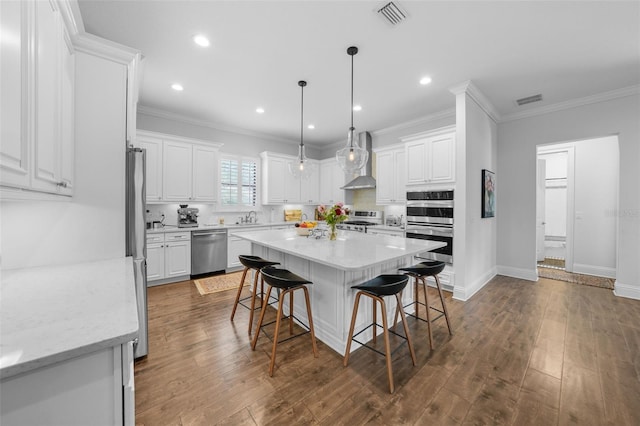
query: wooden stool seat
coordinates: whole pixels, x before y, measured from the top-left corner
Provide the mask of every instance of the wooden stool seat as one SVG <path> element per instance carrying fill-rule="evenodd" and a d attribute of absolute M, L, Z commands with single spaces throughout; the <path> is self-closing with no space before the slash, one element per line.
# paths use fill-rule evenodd
<path fill-rule="evenodd" d="M 390 348 L 389 333 L 391 333 L 406 340 L 414 367 L 416 364 L 416 359 L 407 323 L 403 311 L 401 316 L 404 329 L 405 337 L 389 329 L 387 323 L 387 313 L 383 296 L 395 296 L 399 306 L 401 306 L 401 295 L 409 279 L 407 275 L 381 275 L 351 288 L 360 290 L 356 293 L 349 334 L 343 364 L 346 368 L 349 360 L 351 344 L 352 340 L 367 348 L 386 356 L 387 373 L 388 375 L 390 394 L 394 392 L 394 384 L 391 361 L 392 352 Z M 383 333 L 385 345 L 385 354 L 379 351 L 363 342 L 356 340 L 357 336 L 362 333 L 370 327 L 373 327 L 373 341 L 375 344 L 377 333 L 377 316 L 376 303 L 380 303 L 381 308 Z M 373 322 L 363 329 L 354 335 L 354 329 L 356 321 L 360 298 L 362 296 L 366 296 L 372 298 L 373 314 Z"/>
<path fill-rule="evenodd" d="M 406 305 L 402 306 L 402 310 L 411 306 L 415 306 L 415 310 L 414 314 L 407 313 L 405 314 L 427 323 L 428 329 L 430 347 L 433 351 L 433 341 L 431 323 L 444 315 L 450 335 L 452 335 L 452 331 L 448 314 L 438 275 L 445 267 L 445 263 L 437 261 L 426 261 L 418 264 L 407 267 L 399 268 L 399 270 L 414 278 L 414 301 Z M 442 309 L 438 309 L 430 305 L 428 297 L 428 286 L 426 280 L 428 276 L 434 277 L 439 295 Z M 418 285 L 422 284 L 424 295 L 424 304 L 418 300 Z M 426 320 L 419 317 L 419 305 L 425 306 L 426 316 Z M 431 319 L 430 310 L 435 310 L 441 314 L 435 318 Z M 397 322 L 398 315 L 401 310 L 401 305 L 399 304 L 396 310 L 394 324 Z"/>
<path fill-rule="evenodd" d="M 239 255 L 238 257 L 244 268 L 233 307 L 230 320 L 233 321 L 237 307 L 239 304 L 250 310 L 250 315 L 248 329 L 248 334 L 251 335 L 254 312 L 256 309 L 260 309 L 264 301 L 262 297 L 264 293 L 264 285 L 262 280 L 260 294 L 261 302 L 261 306 L 257 308 L 255 306 L 255 302 L 257 295 L 257 289 L 258 277 L 262 268 L 279 264 L 279 262 L 269 261 L 258 256 L 248 255 Z M 253 287 L 251 295 L 241 299 L 241 294 L 243 289 L 246 276 L 249 270 L 255 270 Z M 243 302 L 251 298 L 251 306 L 247 306 Z"/>
<path fill-rule="evenodd" d="M 273 341 L 271 359 L 269 369 L 269 375 L 273 376 L 279 332 L 283 311 L 283 303 L 287 294 L 290 295 L 289 318 L 289 329 L 290 337 L 283 340 L 288 340 L 309 333 L 311 334 L 312 345 L 314 357 L 318 358 L 318 353 L 316 343 L 311 311 L 311 307 L 308 290 L 306 285 L 313 283 L 285 269 L 280 269 L 272 267 L 266 267 L 261 270 L 262 277 L 268 286 L 266 300 L 269 300 L 270 295 L 273 288 L 284 291 L 279 291 L 278 306 L 275 323 L 276 323 Z M 304 293 L 307 313 L 308 327 L 294 315 L 293 310 L 294 307 L 293 300 L 294 291 L 302 289 Z M 252 341 L 252 350 L 255 350 L 259 334 L 263 327 L 272 323 L 263 324 L 264 317 L 268 303 L 263 303 L 256 331 Z M 293 336 L 293 321 L 294 317 L 307 331 Z"/>

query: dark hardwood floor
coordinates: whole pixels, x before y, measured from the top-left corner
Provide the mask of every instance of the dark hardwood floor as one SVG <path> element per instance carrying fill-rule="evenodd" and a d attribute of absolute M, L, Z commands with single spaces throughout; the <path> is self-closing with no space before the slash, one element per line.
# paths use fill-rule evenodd
<path fill-rule="evenodd" d="M 271 343 L 262 335 L 255 352 L 251 350 L 247 332 L 248 310 L 239 307 L 234 323 L 228 321 L 236 290 L 201 296 L 191 281 L 149 288 L 149 356 L 135 364 L 136 423 L 143 425 L 298 425 L 302 424 L 463 425 L 640 425 L 640 302 L 613 296 L 610 290 L 543 279 L 536 283 L 499 276 L 466 303 L 447 298 L 455 335 L 449 337 L 443 317 L 434 326 L 434 351 L 430 353 L 425 323 L 413 321 L 411 327 L 418 363 L 413 367 L 406 345 L 394 354 L 395 393 L 389 395 L 384 357 L 362 348 L 352 354 L 348 368 L 342 366 L 342 356 L 318 341 L 319 357 L 314 359 L 308 335 L 280 345 L 273 377 L 267 376 Z"/>

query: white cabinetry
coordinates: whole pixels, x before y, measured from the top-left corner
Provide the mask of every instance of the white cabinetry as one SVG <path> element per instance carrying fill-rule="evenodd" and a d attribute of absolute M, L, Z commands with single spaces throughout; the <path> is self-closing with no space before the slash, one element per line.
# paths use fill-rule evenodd
<path fill-rule="evenodd" d="M 307 178 L 297 179 L 289 172 L 289 163 L 295 162 L 295 157 L 268 152 L 263 152 L 260 154 L 262 161 L 262 190 L 263 204 L 317 204 L 319 201 L 319 190 L 320 182 L 318 162 L 313 160 L 309 161 L 312 171 L 311 176 Z"/>
<path fill-rule="evenodd" d="M 97 425 L 135 425 L 134 392 L 133 378 L 134 374 L 132 341 L 128 343 L 107 348 L 2 380 L 2 407 L 0 423 L 8 425 L 54 425 L 88 424 Z"/>
<path fill-rule="evenodd" d="M 61 195 L 72 195 L 74 180 L 74 111 L 75 61 L 74 50 L 57 3 L 52 1 L 26 1 L 22 2 L 0 2 L 3 33 L 1 44 L 2 88 L 2 144 L 0 150 L 0 162 L 2 185 L 18 188 Z"/>
<path fill-rule="evenodd" d="M 404 229 L 399 228 L 395 229 L 383 229 L 376 227 L 370 227 L 367 229 L 367 233 L 373 235 L 387 235 L 400 237 L 404 237 L 405 233 Z"/>
<path fill-rule="evenodd" d="M 217 199 L 218 188 L 217 179 L 218 166 L 217 161 L 219 148 L 222 144 L 209 142 L 146 131 L 138 131 L 135 146 L 147 149 L 146 164 L 146 179 L 147 201 L 152 202 L 168 201 L 173 202 L 186 202 L 191 201 L 209 203 L 215 203 Z"/>
<path fill-rule="evenodd" d="M 243 266 L 242 265 L 239 260 L 238 255 L 244 255 L 251 254 L 251 242 L 247 240 L 231 235 L 229 235 L 227 241 L 228 246 L 227 249 L 227 269 L 236 268 Z"/>
<path fill-rule="evenodd" d="M 402 145 L 387 148 L 376 151 L 376 204 L 379 205 L 403 203 L 406 201 L 406 177 L 405 172 L 406 168 L 405 153 L 405 147 Z"/>
<path fill-rule="evenodd" d="M 345 202 L 345 190 L 340 189 L 345 183 L 345 175 L 334 157 L 320 161 L 320 169 L 319 178 L 321 183 L 320 186 L 320 203 L 333 205 L 339 202 Z"/>
<path fill-rule="evenodd" d="M 409 137 L 401 139 L 405 142 L 406 158 L 406 185 L 415 185 L 429 183 L 451 183 L 455 182 L 455 133 L 450 127 L 439 131 Z"/>
<path fill-rule="evenodd" d="M 146 195 L 147 201 L 161 201 L 163 192 L 162 187 L 163 155 L 163 141 L 159 139 L 138 135 L 136 143 L 136 146 L 146 150 L 146 155 L 145 159 L 146 167 Z"/>
<path fill-rule="evenodd" d="M 192 145 L 173 141 L 164 141 L 163 150 L 163 199 L 167 201 L 183 201 L 192 199 L 192 160 L 193 158 Z"/>
<path fill-rule="evenodd" d="M 147 235 L 147 278 L 148 282 L 162 280 L 165 282 L 171 282 L 173 278 L 191 275 L 191 234 L 189 230 L 184 232 L 156 233 Z"/>

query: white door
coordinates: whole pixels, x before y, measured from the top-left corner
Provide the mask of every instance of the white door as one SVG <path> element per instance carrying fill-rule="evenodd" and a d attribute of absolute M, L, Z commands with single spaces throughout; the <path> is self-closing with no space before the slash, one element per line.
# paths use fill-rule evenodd
<path fill-rule="evenodd" d="M 394 201 L 395 193 L 396 176 L 394 164 L 394 151 L 376 152 L 376 200 L 377 204 L 386 204 Z"/>
<path fill-rule="evenodd" d="M 536 261 L 544 261 L 545 257 L 545 215 L 546 207 L 545 203 L 546 193 L 546 161 L 542 159 L 537 159 L 537 180 L 536 203 Z"/>
<path fill-rule="evenodd" d="M 192 145 L 178 142 L 165 141 L 163 149 L 163 184 L 164 200 L 171 201 L 189 201 L 192 197 Z"/>
<path fill-rule="evenodd" d="M 153 243 L 151 244 L 147 244 L 147 280 L 149 281 L 161 279 L 165 277 L 164 270 L 165 270 L 164 251 L 164 243 Z"/>
<path fill-rule="evenodd" d="M 163 167 L 162 162 L 162 155 L 163 147 L 162 140 L 143 137 L 139 136 L 136 141 L 136 146 L 146 150 L 145 164 L 146 168 L 145 179 L 146 197 L 147 201 L 158 201 L 162 200 L 162 171 Z"/>
<path fill-rule="evenodd" d="M 189 275 L 191 271 L 191 245 L 190 241 L 185 241 L 181 242 L 173 242 L 165 244 L 165 275 L 167 278 L 177 276 Z"/>
<path fill-rule="evenodd" d="M 203 146 L 193 145 L 193 200 L 200 201 L 215 201 L 217 197 L 217 187 L 216 183 L 217 173 L 217 149 Z"/>

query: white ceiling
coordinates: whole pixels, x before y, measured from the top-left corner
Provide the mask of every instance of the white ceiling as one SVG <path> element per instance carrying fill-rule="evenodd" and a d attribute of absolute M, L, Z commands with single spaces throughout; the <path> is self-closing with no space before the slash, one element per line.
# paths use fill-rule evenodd
<path fill-rule="evenodd" d="M 640 1 L 547 2 L 531 1 L 508 2 L 408 1 L 397 1 L 410 17 L 393 28 L 376 13 L 387 1 L 78 1 L 86 32 L 141 50 L 145 58 L 139 104 L 224 128 L 239 128 L 300 143 L 300 91 L 297 80 L 305 79 L 305 124 L 314 123 L 315 130 L 304 130 L 305 143 L 319 147 L 344 139 L 350 122 L 350 59 L 345 50 L 353 44 L 361 50 L 355 57 L 354 101 L 364 109 L 354 114 L 355 129 L 375 131 L 454 108 L 454 97 L 448 89 L 470 79 L 502 116 L 518 112 L 640 84 Z M 540 93 L 544 101 L 518 108 L 513 100 Z M 208 35 L 212 45 L 207 48 L 196 47 L 191 38 L 196 34 Z M 422 87 L 417 81 L 427 74 L 434 82 Z M 174 92 L 169 86 L 177 81 L 185 87 L 183 92 Z M 259 105 L 267 111 L 259 116 L 255 111 Z"/>

